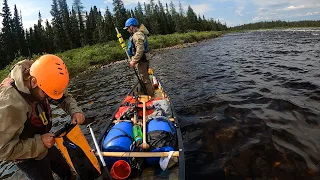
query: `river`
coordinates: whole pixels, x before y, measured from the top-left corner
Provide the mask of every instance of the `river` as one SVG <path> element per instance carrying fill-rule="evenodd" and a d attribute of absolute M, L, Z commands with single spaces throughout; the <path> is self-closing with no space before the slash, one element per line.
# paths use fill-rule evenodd
<path fill-rule="evenodd" d="M 166 89 L 168 94 L 175 105 L 175 109 L 180 120 L 186 153 L 186 171 L 187 179 L 242 179 L 246 178 L 261 179 L 294 179 L 319 178 L 320 150 L 320 42 L 320 29 L 301 29 L 265 30 L 226 34 L 219 38 L 204 41 L 183 49 L 172 49 L 152 54 L 151 65 Z M 105 66 L 97 71 L 82 74 L 72 79 L 70 86 L 70 90 L 83 109 L 89 122 L 95 121 L 94 129 L 98 137 L 104 124 L 103 120 L 107 120 L 114 110 L 115 106 L 125 96 L 136 80 L 133 71 L 129 69 L 125 60 Z M 0 179 L 14 179 L 20 176 L 13 164 L 1 164 L 0 169 Z M 54 108 L 55 121 L 53 131 L 57 130 L 62 124 L 70 119 L 60 109 Z M 88 131 L 83 127 L 86 137 L 92 142 Z"/>

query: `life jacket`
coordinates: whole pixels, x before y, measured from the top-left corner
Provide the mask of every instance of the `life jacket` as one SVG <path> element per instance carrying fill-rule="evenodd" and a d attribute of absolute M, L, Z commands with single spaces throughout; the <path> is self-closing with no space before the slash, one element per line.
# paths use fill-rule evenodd
<path fill-rule="evenodd" d="M 33 103 L 30 99 L 30 94 L 27 94 L 22 92 L 18 90 L 13 79 L 9 78 L 7 78 L 2 82 L 0 86 L 10 86 L 15 88 L 19 93 L 28 103 L 32 108 L 31 114 L 26 115 L 28 116 L 26 121 L 24 125 L 24 129 L 20 135 L 20 139 L 24 140 L 30 138 L 34 137 L 35 134 L 44 134 L 49 132 L 52 126 L 52 122 L 51 109 L 49 102 L 47 99 L 42 102 L 33 101 Z"/>
<path fill-rule="evenodd" d="M 127 51 L 130 57 L 134 56 L 136 52 L 136 47 L 133 41 L 133 39 L 131 35 L 128 42 L 128 46 Z M 144 44 L 145 50 L 143 55 L 141 59 L 143 61 L 141 62 L 145 62 L 147 61 L 146 54 L 147 52 L 148 54 L 149 50 L 148 41 L 146 37 L 146 40 Z"/>
<path fill-rule="evenodd" d="M 126 120 L 124 119 L 129 120 L 128 116 L 129 117 L 132 117 L 133 114 L 135 109 L 133 108 L 135 107 L 137 108 L 137 112 L 139 117 L 143 117 L 143 103 L 132 96 L 128 95 L 124 100 L 118 110 L 115 114 L 114 118 L 117 119 Z M 159 98 L 153 98 L 155 99 L 150 99 L 146 104 L 146 116 L 150 117 L 158 115 L 168 115 L 168 116 L 172 114 L 170 107 L 167 101 L 163 99 Z"/>

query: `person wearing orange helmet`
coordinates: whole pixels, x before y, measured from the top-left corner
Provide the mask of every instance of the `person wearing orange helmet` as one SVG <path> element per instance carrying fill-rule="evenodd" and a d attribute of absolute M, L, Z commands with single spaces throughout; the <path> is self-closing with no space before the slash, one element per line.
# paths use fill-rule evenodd
<path fill-rule="evenodd" d="M 30 179 L 41 180 L 53 180 L 52 171 L 56 173 L 61 179 L 70 179 L 72 176 L 71 170 L 59 151 L 54 145 L 54 134 L 49 132 L 52 126 L 51 108 L 49 103 L 55 101 L 58 106 L 71 115 L 73 124 L 83 124 L 85 120 L 84 114 L 70 94 L 67 93 L 67 88 L 69 81 L 69 76 L 67 68 L 63 61 L 55 55 L 48 54 L 42 56 L 35 61 L 25 60 L 18 62 L 12 69 L 8 77 L 0 85 L 0 161 L 15 161 L 17 165 Z"/>

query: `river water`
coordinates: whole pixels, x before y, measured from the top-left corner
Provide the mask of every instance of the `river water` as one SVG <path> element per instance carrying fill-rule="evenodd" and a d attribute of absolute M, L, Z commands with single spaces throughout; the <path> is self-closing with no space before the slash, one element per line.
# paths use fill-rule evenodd
<path fill-rule="evenodd" d="M 288 29 L 284 30 L 268 30 L 229 34 L 213 39 L 202 42 L 187 48 L 166 50 L 152 55 L 151 64 L 175 105 L 175 109 L 180 120 L 186 153 L 186 171 L 187 179 L 243 179 L 247 178 L 260 179 L 319 179 L 320 151 L 320 39 L 320 29 Z M 98 137 L 104 125 L 103 121 L 109 118 L 115 109 L 115 105 L 120 102 L 132 86 L 136 80 L 133 71 L 128 68 L 125 60 L 104 67 L 95 72 L 91 72 L 80 75 L 72 80 L 70 90 L 82 107 L 89 122 L 96 121 L 93 127 Z M 11 164 L 4 164 L 0 169 L 1 178 L 16 179 L 21 178 L 15 167 Z M 56 116 L 53 131 L 57 130 L 69 117 L 63 114 L 61 110 L 55 108 L 54 112 Z M 86 137 L 92 142 L 88 131 L 83 127 Z"/>

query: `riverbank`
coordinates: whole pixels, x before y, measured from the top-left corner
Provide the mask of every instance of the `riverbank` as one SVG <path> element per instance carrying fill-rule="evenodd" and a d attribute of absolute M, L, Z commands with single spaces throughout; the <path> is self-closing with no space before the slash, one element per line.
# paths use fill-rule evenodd
<path fill-rule="evenodd" d="M 117 41 L 111 41 L 111 42 L 93 45 L 70 50 L 62 53 L 55 54 L 60 57 L 64 60 L 67 65 L 71 78 L 82 72 L 86 70 L 101 66 L 117 61 L 125 59 L 126 55 L 121 47 Z M 149 45 L 152 53 L 160 50 L 165 48 L 174 47 L 183 47 L 187 44 L 196 42 L 221 36 L 224 33 L 220 31 L 208 31 L 204 32 L 193 32 L 185 33 L 177 34 L 179 33 L 164 35 L 149 36 Z M 0 71 L 0 76 L 1 80 L 6 77 L 9 71 L 14 64 L 23 58 L 19 58 L 14 61 L 4 69 Z M 32 59 L 36 59 L 39 55 L 34 55 Z"/>

